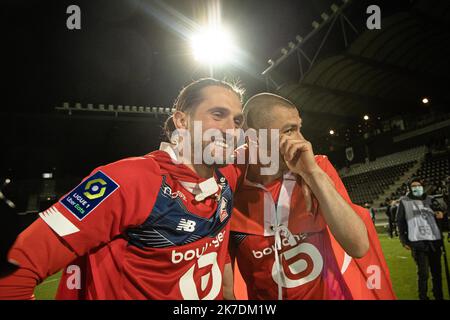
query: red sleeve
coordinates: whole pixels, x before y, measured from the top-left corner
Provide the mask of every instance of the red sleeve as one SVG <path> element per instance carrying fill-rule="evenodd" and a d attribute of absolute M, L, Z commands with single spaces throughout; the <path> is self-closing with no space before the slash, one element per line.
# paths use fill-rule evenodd
<path fill-rule="evenodd" d="M 40 214 L 41 218 L 62 238 L 77 255 L 82 256 L 90 250 L 107 243 L 112 239 L 121 234 L 129 227 L 142 224 L 149 215 L 152 209 L 157 196 L 162 179 L 161 175 L 151 166 L 156 166 L 156 162 L 152 159 L 131 161 L 127 160 L 98 168 L 78 186 L 64 196 L 55 204 L 51 208 Z"/>
<path fill-rule="evenodd" d="M 8 258 L 19 264 L 20 268 L 10 275 L 0 279 L 0 300 L 5 299 L 33 299 L 34 287 L 47 277 L 55 273 L 77 257 L 48 226 L 42 219 L 38 219 L 20 234 L 9 253 Z"/>
<path fill-rule="evenodd" d="M 102 245 L 119 235 L 129 227 L 142 224 L 149 215 L 156 200 L 162 179 L 156 163 L 153 159 L 144 159 L 134 161 L 130 160 L 122 161 L 96 169 L 74 189 L 61 198 L 59 202 L 40 214 L 40 218 L 36 221 L 19 236 L 10 252 L 9 257 L 20 264 L 20 268 L 11 275 L 0 280 L 0 298 L 29 299 L 33 297 L 34 287 L 45 278 L 63 268 L 77 257 L 85 254 L 90 250 Z"/>

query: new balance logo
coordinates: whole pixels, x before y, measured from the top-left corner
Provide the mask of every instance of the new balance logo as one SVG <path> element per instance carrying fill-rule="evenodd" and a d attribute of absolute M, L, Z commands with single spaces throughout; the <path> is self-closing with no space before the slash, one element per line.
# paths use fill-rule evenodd
<path fill-rule="evenodd" d="M 192 232 L 195 230 L 196 222 L 191 220 L 181 219 L 176 229 L 176 230 L 180 231 L 182 230 L 188 232 Z"/>

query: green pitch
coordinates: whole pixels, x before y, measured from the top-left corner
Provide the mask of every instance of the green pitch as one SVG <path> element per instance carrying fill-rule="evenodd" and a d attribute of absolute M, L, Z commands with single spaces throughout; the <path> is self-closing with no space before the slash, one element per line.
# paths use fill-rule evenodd
<path fill-rule="evenodd" d="M 417 284 L 416 267 L 411 255 L 410 251 L 408 251 L 401 246 L 398 238 L 391 239 L 385 234 L 379 234 L 380 240 L 387 263 L 389 267 L 395 293 L 399 299 L 411 300 L 418 299 L 417 294 Z M 44 300 L 54 299 L 55 293 L 59 282 L 60 274 L 55 274 L 37 287 L 35 293 L 37 299 L 46 299 Z M 445 299 L 449 299 L 447 284 L 444 272 L 443 273 L 443 289 Z M 447 254 L 450 255 L 450 244 L 445 240 Z M 433 298 L 431 291 L 431 276 L 430 274 L 429 287 L 429 298 Z"/>

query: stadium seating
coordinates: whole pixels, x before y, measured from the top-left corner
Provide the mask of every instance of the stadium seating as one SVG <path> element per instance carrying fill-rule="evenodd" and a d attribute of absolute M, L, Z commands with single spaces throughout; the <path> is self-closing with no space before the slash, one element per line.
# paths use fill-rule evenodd
<path fill-rule="evenodd" d="M 414 160 L 408 162 L 363 173 L 346 177 L 343 177 L 343 181 L 348 191 L 351 198 L 354 203 L 362 205 L 366 203 L 372 204 L 374 200 L 380 196 L 383 192 L 386 189 L 398 179 L 418 161 Z"/>
<path fill-rule="evenodd" d="M 376 199 L 417 163 L 423 158 L 427 150 L 426 146 L 421 146 L 416 148 L 406 150 L 378 158 L 374 161 L 358 165 L 355 165 L 345 172 L 341 171 L 341 176 L 351 198 L 354 203 L 362 205 L 366 203 L 373 204 Z"/>
<path fill-rule="evenodd" d="M 393 166 L 414 160 L 417 160 L 424 156 L 428 149 L 424 146 L 419 147 L 410 149 L 392 154 L 378 158 L 374 161 L 362 164 L 356 164 L 351 166 L 349 170 L 340 170 L 340 177 L 346 177 L 384 168 Z"/>
<path fill-rule="evenodd" d="M 426 187 L 438 186 L 444 179 L 450 175 L 450 161 L 449 159 L 450 155 L 450 152 L 434 155 L 431 155 L 425 159 L 420 168 L 412 177 L 418 178 L 423 180 Z"/>
<path fill-rule="evenodd" d="M 440 185 L 443 180 L 450 175 L 450 162 L 449 158 L 450 156 L 449 152 L 436 155 L 429 155 L 424 161 L 421 165 L 417 172 L 412 175 L 412 178 L 417 178 L 423 180 L 424 185 L 427 192 L 433 192 L 436 187 Z M 407 183 L 405 182 L 386 199 L 386 203 L 391 199 L 397 199 L 403 195 L 405 195 L 407 191 Z"/>

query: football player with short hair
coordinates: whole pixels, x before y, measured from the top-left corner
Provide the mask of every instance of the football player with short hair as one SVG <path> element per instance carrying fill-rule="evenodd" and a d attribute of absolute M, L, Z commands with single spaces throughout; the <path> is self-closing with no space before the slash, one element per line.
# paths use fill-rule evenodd
<path fill-rule="evenodd" d="M 326 156 L 314 155 L 311 143 L 304 138 L 301 132 L 302 120 L 295 105 L 282 97 L 267 92 L 251 97 L 244 106 L 247 127 L 257 130 L 270 130 L 270 134 L 279 134 L 279 169 L 275 174 L 263 176 L 259 173 L 263 163 L 249 165 L 245 179 L 235 196 L 235 207 L 231 221 L 232 232 L 230 249 L 247 287 L 246 293 L 249 299 L 391 299 L 395 298 L 389 274 L 374 227 L 367 210 L 353 204 L 338 174 Z M 228 299 L 234 299 L 233 285 L 225 283 L 225 294 Z M 269 146 L 266 152 L 274 152 Z"/>

